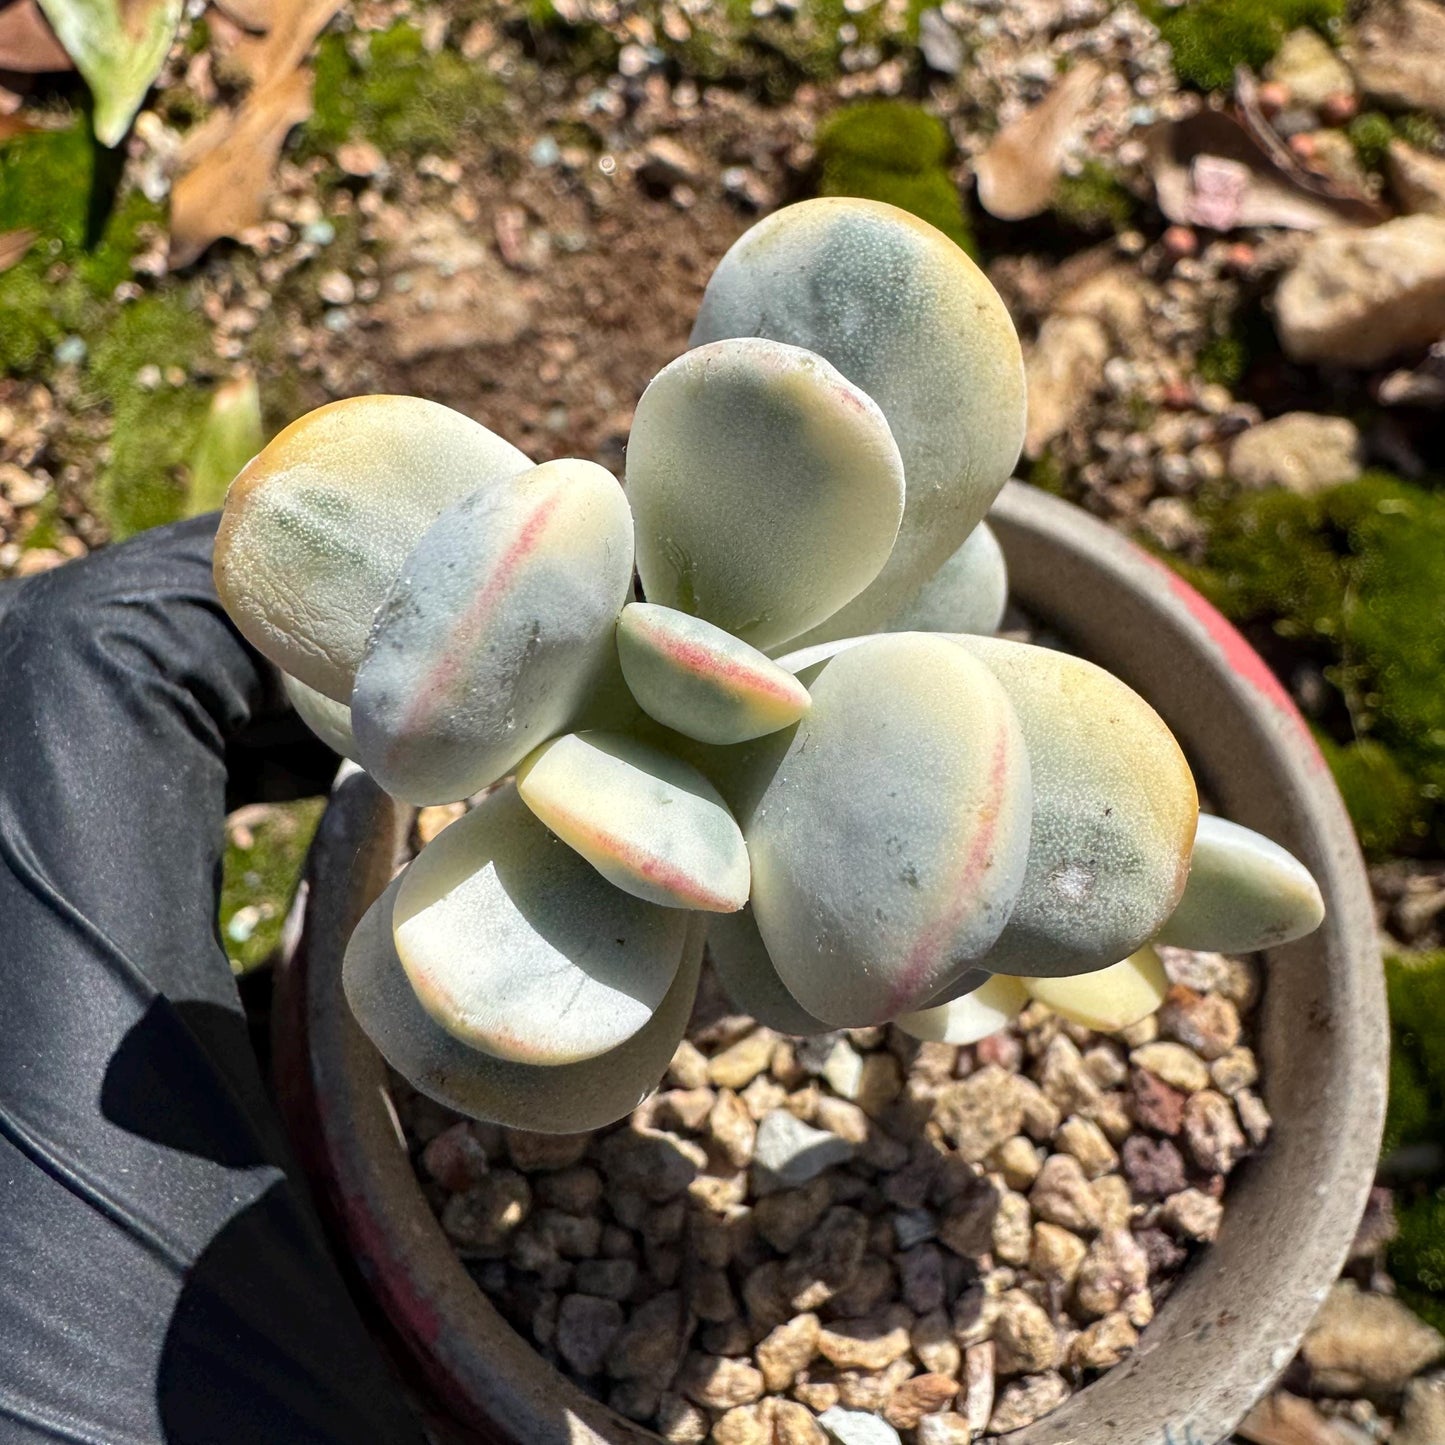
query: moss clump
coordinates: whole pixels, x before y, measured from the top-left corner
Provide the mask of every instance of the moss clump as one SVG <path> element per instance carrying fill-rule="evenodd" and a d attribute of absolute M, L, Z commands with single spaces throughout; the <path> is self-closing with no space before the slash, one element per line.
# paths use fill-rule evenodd
<path fill-rule="evenodd" d="M 1395 138 L 1395 127 L 1387 116 L 1377 111 L 1365 111 L 1355 116 L 1349 123 L 1347 134 L 1361 165 L 1368 170 L 1378 170 L 1383 166 L 1390 143 Z"/>
<path fill-rule="evenodd" d="M 899 101 L 877 100 L 854 105 L 833 116 L 819 132 L 818 149 L 821 167 L 820 195 L 860 197 L 893 204 L 934 225 L 972 255 L 976 252 L 959 190 L 947 168 L 955 149 L 945 123 L 914 105 Z"/>
<path fill-rule="evenodd" d="M 235 972 L 244 973 L 265 962 L 279 944 L 281 931 L 301 877 L 306 855 L 325 805 L 325 799 L 306 799 L 294 803 L 266 806 L 264 815 L 241 829 L 231 829 L 223 864 L 219 920 L 221 936 Z"/>
<path fill-rule="evenodd" d="M 1148 0 L 1142 7 L 1172 49 L 1175 72 L 1182 82 L 1204 91 L 1230 87 L 1236 66 L 1243 64 L 1257 72 L 1274 56 L 1287 32 L 1307 25 L 1328 35 L 1344 10 L 1344 0 L 1190 0 L 1172 9 L 1159 0 Z"/>
<path fill-rule="evenodd" d="M 1242 381 L 1248 369 L 1249 353 L 1245 339 L 1236 333 L 1231 332 L 1209 338 L 1197 355 L 1196 368 L 1199 378 L 1206 383 L 1221 385 L 1232 389 Z"/>
<path fill-rule="evenodd" d="M 1445 672 L 1445 496 L 1373 472 L 1355 482 L 1309 498 L 1286 492 L 1247 494 L 1203 509 L 1212 531 L 1199 581 L 1217 605 L 1236 621 L 1271 625 L 1277 634 L 1321 659 L 1345 725 L 1330 752 L 1367 848 L 1376 854 L 1445 839 L 1445 697 L 1437 681 Z"/>
<path fill-rule="evenodd" d="M 1388 1264 L 1397 1284 L 1399 1298 L 1436 1329 L 1445 1331 L 1445 1185 L 1426 1193 L 1397 1202 L 1398 1235 L 1389 1247 Z"/>
<path fill-rule="evenodd" d="M 120 309 L 92 345 L 86 381 L 91 404 L 108 408 L 114 421 L 109 458 L 100 475 L 96 506 L 117 538 L 181 517 L 186 497 L 179 470 L 192 455 L 206 414 L 209 396 L 198 385 L 162 386 L 150 392 L 137 385 L 137 373 L 146 365 L 187 369 L 202 364 L 209 352 L 209 332 L 205 320 L 182 292 L 146 297 Z"/>
<path fill-rule="evenodd" d="M 1067 225 L 1089 233 L 1114 233 L 1126 229 L 1132 224 L 1138 205 L 1136 198 L 1112 169 L 1097 159 L 1089 158 L 1076 176 L 1061 176 L 1056 185 L 1051 205 L 1056 216 Z"/>
<path fill-rule="evenodd" d="M 361 60 L 353 57 L 344 34 L 323 36 L 315 63 L 314 114 L 305 129 L 306 147 L 317 152 L 331 152 L 348 139 L 365 137 L 390 156 L 418 156 L 426 152 L 450 152 L 460 134 L 477 134 L 496 121 L 504 101 L 501 83 L 483 67 L 447 50 L 428 55 L 417 27 L 399 21 L 386 30 L 368 36 Z"/>

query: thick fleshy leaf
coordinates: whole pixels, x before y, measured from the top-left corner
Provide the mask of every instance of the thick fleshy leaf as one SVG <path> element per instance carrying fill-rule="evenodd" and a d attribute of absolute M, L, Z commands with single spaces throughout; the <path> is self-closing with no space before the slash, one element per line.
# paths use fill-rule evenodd
<path fill-rule="evenodd" d="M 705 618 L 759 648 L 780 644 L 827 618 L 874 579 L 889 556 L 903 511 L 904 479 L 898 448 L 877 405 L 826 360 L 805 350 L 754 336 L 699 347 L 672 362 L 652 380 L 637 406 L 627 450 L 627 487 L 637 520 L 637 565 L 648 600 Z"/>
<path fill-rule="evenodd" d="M 684 1033 L 696 993 L 705 929 L 702 919 L 690 919 L 682 958 L 667 994 L 649 1022 L 627 1042 L 596 1057 L 565 1065 L 538 1065 L 500 1059 L 471 1048 L 440 1027 L 419 1003 L 396 951 L 392 930 L 394 904 L 402 879 L 397 878 L 367 912 L 351 938 L 342 974 L 347 1000 L 358 1022 L 389 1063 L 418 1089 L 454 1111 L 511 1127 L 551 1133 L 579 1132 L 604 1127 L 631 1112 L 658 1083 Z"/>
<path fill-rule="evenodd" d="M 375 620 L 350 702 L 362 763 L 386 790 L 417 804 L 438 803 L 467 797 L 508 773 L 533 748 L 571 725 L 595 681 L 612 662 L 616 620 L 632 581 L 631 518 L 625 497 L 612 475 L 589 461 L 563 460 L 540 464 L 498 486 L 477 490 L 446 509 L 412 550 Z"/>
<path fill-rule="evenodd" d="M 283 672 L 282 678 L 285 691 L 295 710 L 310 730 L 331 749 L 346 758 L 355 759 L 357 750 L 351 722 L 351 712 L 348 706 L 314 690 L 290 675 Z"/>
<path fill-rule="evenodd" d="M 884 630 L 891 632 L 912 631 L 990 635 L 998 631 L 1007 603 L 1007 572 L 1003 552 L 987 523 L 980 523 L 960 548 L 925 583 L 900 612 L 889 621 Z"/>
<path fill-rule="evenodd" d="M 1197 818 L 1197 793 L 1186 759 L 1167 727 L 1145 700 L 1104 669 L 1061 651 L 996 639 L 955 634 L 955 641 L 987 666 L 1000 681 L 1018 713 L 1033 770 L 1034 806 L 1028 869 L 1016 907 L 995 946 L 980 962 L 991 970 L 1029 976 L 1065 975 L 1091 971 L 1128 956 L 1156 935 L 1177 904 L 1185 882 Z"/>
<path fill-rule="evenodd" d="M 1015 908 L 995 945 L 978 963 L 991 971 L 1033 976 L 1064 976 L 1103 968 L 1151 940 L 1174 911 L 1184 887 L 1198 814 L 1195 784 L 1178 744 L 1151 706 L 1118 679 L 1084 660 L 1056 650 L 991 638 L 948 633 L 947 638 L 985 663 L 1003 686 L 1018 713 L 1033 770 L 1033 815 L 1028 870 Z M 822 665 L 877 638 L 851 638 L 807 647 L 778 660 L 805 681 L 827 675 Z"/>
<path fill-rule="evenodd" d="M 687 763 L 629 736 L 594 731 L 566 736 L 543 745 L 517 769 L 517 787 L 523 801 L 559 837 L 618 888 L 655 904 L 711 912 L 733 912 L 745 905 L 749 891 L 749 860 L 742 833 L 719 793 L 703 775 Z"/>
<path fill-rule="evenodd" d="M 811 704 L 807 689 L 791 674 L 755 648 L 701 618 L 656 604 L 634 603 L 624 607 L 617 627 L 617 646 L 624 676 L 636 700 L 652 718 L 694 739 L 717 745 L 731 745 L 764 736 L 797 721 Z"/>
<path fill-rule="evenodd" d="M 784 985 L 810 1014 L 840 1027 L 876 1024 L 925 1005 L 994 944 L 1018 893 L 1029 851 L 1030 769 L 1022 732 L 1009 700 L 988 669 L 947 639 L 918 633 L 877 637 L 834 658 L 812 685 L 813 702 L 748 822 L 747 840 L 753 864 L 752 911 Z"/>
<path fill-rule="evenodd" d="M 373 619 L 413 546 L 446 507 L 470 492 L 517 475 L 532 465 L 525 455 L 477 423 L 441 405 L 409 397 L 379 395 L 346 399 L 315 410 L 285 429 L 247 465 L 230 487 L 215 547 L 215 575 L 220 596 L 243 635 L 277 665 L 325 695 L 347 704 Z"/>
<path fill-rule="evenodd" d="M 167 55 L 183 12 L 182 0 L 39 0 L 41 10 L 91 89 L 95 101 L 93 122 L 96 138 L 105 146 L 114 147 L 122 140 Z"/>
<path fill-rule="evenodd" d="M 1186 948 L 1226 952 L 1246 952 L 1280 945 L 1316 930 L 1326 914 L 1320 889 L 1308 869 L 1284 848 L 1258 833 L 1214 815 L 1199 816 L 1189 877 L 1177 908 L 1160 930 L 1159 941 Z"/>
<path fill-rule="evenodd" d="M 1152 946 L 1146 945 L 1121 962 L 1087 973 L 1061 977 L 1019 979 L 1029 996 L 1043 1003 L 1065 1018 L 1090 1029 L 1108 1032 L 1121 1030 L 1141 1021 L 1159 1008 L 1170 986 L 1162 961 Z"/>
<path fill-rule="evenodd" d="M 828 1032 L 833 1026 L 813 1017 L 793 998 L 779 977 L 749 907 L 738 912 L 711 918 L 707 930 L 708 953 L 719 981 L 734 1006 L 767 1027 L 790 1035 L 807 1035 Z"/>
<path fill-rule="evenodd" d="M 1020 346 L 1007 310 L 984 274 L 953 242 L 923 221 L 887 204 L 832 196 L 785 207 L 751 228 L 726 254 L 709 282 L 691 339 L 694 347 L 726 337 L 768 337 L 819 352 L 880 406 L 901 451 L 907 484 L 906 510 L 896 543 L 885 567 L 864 591 L 805 639 L 809 642 L 879 629 L 964 541 L 986 512 L 1017 460 L 1024 433 L 1025 382 Z"/>
<path fill-rule="evenodd" d="M 941 1007 L 978 990 L 994 976 L 985 969 L 977 968 L 970 968 L 953 980 L 943 989 L 929 999 L 926 1008 L 931 1009 Z"/>
<path fill-rule="evenodd" d="M 896 1021 L 899 1028 L 916 1039 L 962 1045 L 973 1043 L 1002 1030 L 1020 1013 L 1030 997 L 1019 979 L 1005 975 L 992 975 L 982 985 L 950 1002 L 900 1016 Z"/>
<path fill-rule="evenodd" d="M 509 784 L 495 791 L 434 839 L 406 870 L 395 904 L 393 930 L 398 953 L 421 1005 L 450 1034 L 496 1057 L 534 1064 L 567 1064 L 614 1049 L 639 1032 L 662 1002 L 678 967 L 688 926 L 685 912 L 644 902 L 617 889 L 541 824 Z"/>

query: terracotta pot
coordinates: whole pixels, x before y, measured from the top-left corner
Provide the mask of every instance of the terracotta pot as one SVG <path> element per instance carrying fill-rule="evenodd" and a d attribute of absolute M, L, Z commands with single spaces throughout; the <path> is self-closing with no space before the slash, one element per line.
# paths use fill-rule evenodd
<path fill-rule="evenodd" d="M 1014 482 L 1004 491 L 991 517 L 1007 555 L 1015 601 L 1150 699 L 1177 735 L 1221 812 L 1280 841 L 1308 864 L 1323 887 L 1329 918 L 1316 935 L 1270 953 L 1258 1025 L 1264 1092 L 1276 1125 L 1268 1149 L 1232 1175 L 1224 1225 L 1217 1243 L 1181 1280 L 1131 1358 L 1034 1425 L 1009 1437 L 1011 1445 L 1210 1445 L 1231 1431 L 1289 1360 L 1345 1257 L 1374 1172 L 1386 1095 L 1387 1024 L 1372 904 L 1353 831 L 1327 769 L 1286 693 L 1236 631 L 1186 584 L 1104 525 L 1054 499 Z M 578 1445 L 658 1439 L 589 1399 L 547 1364 L 502 1320 L 453 1253 L 418 1188 L 385 1094 L 384 1064 L 347 1012 L 339 980 L 343 948 L 352 925 L 390 877 L 406 816 L 358 773 L 337 788 L 313 852 L 304 939 L 278 982 L 278 1067 L 288 1118 L 324 1206 L 376 1303 L 442 1405 L 471 1431 L 519 1445 Z"/>

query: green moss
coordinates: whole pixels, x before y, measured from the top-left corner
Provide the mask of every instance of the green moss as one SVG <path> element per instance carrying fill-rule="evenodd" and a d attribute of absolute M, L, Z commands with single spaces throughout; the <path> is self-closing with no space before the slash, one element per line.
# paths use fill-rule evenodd
<path fill-rule="evenodd" d="M 316 152 L 331 152 L 350 138 L 366 138 L 391 157 L 450 151 L 460 134 L 484 134 L 502 112 L 502 84 L 484 67 L 448 50 L 428 55 L 417 27 L 400 21 L 387 30 L 370 35 L 361 61 L 351 55 L 345 35 L 331 34 L 322 37 L 315 62 L 314 114 L 305 129 L 306 146 Z"/>
<path fill-rule="evenodd" d="M 1061 176 L 1055 188 L 1052 204 L 1053 212 L 1066 224 L 1089 233 L 1117 232 L 1130 227 L 1137 210 L 1137 200 L 1111 169 L 1101 161 L 1090 157 L 1076 176 Z"/>
<path fill-rule="evenodd" d="M 1417 783 L 1387 748 L 1369 738 L 1342 744 L 1320 733 L 1317 740 L 1329 765 L 1363 848 L 1372 857 L 1384 857 L 1412 847 L 1428 828 Z"/>
<path fill-rule="evenodd" d="M 1440 1187 L 1412 1198 L 1397 1199 L 1398 1234 L 1387 1250 L 1389 1268 L 1397 1283 L 1402 1300 L 1436 1328 L 1445 1331 L 1445 1187 Z"/>
<path fill-rule="evenodd" d="M 1030 484 L 1054 495 L 1061 496 L 1066 494 L 1066 480 L 1065 469 L 1053 449 L 1046 449 L 1043 453 L 1031 463 L 1027 475 L 1027 480 Z"/>
<path fill-rule="evenodd" d="M 1201 349 L 1197 358 L 1196 368 L 1199 378 L 1207 383 L 1222 385 L 1231 389 L 1238 385 L 1246 373 L 1249 361 L 1248 348 L 1243 338 L 1234 332 L 1212 337 Z"/>
<path fill-rule="evenodd" d="M 1388 116 L 1378 111 L 1365 111 L 1355 116 L 1348 125 L 1347 133 L 1361 165 L 1368 170 L 1379 170 L 1383 166 L 1389 145 L 1395 136 L 1395 128 Z"/>
<path fill-rule="evenodd" d="M 1287 32 L 1308 25 L 1328 35 L 1344 11 L 1344 0 L 1189 0 L 1173 9 L 1159 0 L 1147 0 L 1142 7 L 1172 49 L 1175 72 L 1181 81 L 1204 91 L 1230 87 L 1236 65 L 1245 65 L 1257 72 L 1272 58 Z"/>
<path fill-rule="evenodd" d="M 263 815 L 240 830 L 232 828 L 224 858 L 219 917 L 220 933 L 235 972 L 244 973 L 266 961 L 279 943 L 281 931 L 301 877 L 307 851 L 325 806 L 325 799 L 308 799 L 288 804 L 267 806 Z"/>
<path fill-rule="evenodd" d="M 195 448 L 207 410 L 208 396 L 198 385 L 162 386 L 150 392 L 137 385 L 136 374 L 145 366 L 190 368 L 209 354 L 209 331 L 203 316 L 182 291 L 144 298 L 120 309 L 92 344 L 86 381 L 91 404 L 108 408 L 113 420 L 109 459 L 99 477 L 97 508 L 117 538 L 176 519 L 184 512 L 185 497 L 180 472 Z"/>
<path fill-rule="evenodd" d="M 972 255 L 976 252 L 959 190 L 947 168 L 955 147 L 944 123 L 911 103 L 877 99 L 852 106 L 831 117 L 818 134 L 818 152 L 821 165 L 820 194 L 863 197 L 896 205 L 931 223 Z"/>
<path fill-rule="evenodd" d="M 1438 121 L 1433 117 L 1424 113 L 1412 112 L 1395 118 L 1395 133 L 1410 146 L 1423 151 L 1433 151 L 1439 144 L 1441 137 L 1441 129 Z"/>
<path fill-rule="evenodd" d="M 1200 581 L 1216 603 L 1236 621 L 1267 624 L 1325 662 L 1324 670 L 1349 729 L 1337 742 L 1370 742 L 1390 755 L 1345 749 L 1342 775 L 1367 844 L 1375 853 L 1429 837 L 1445 843 L 1445 695 L 1438 683 L 1445 670 L 1445 495 L 1374 473 L 1311 498 L 1284 492 L 1248 494 L 1203 508 L 1211 533 Z M 1388 784 L 1384 799 L 1366 798 L 1371 778 Z"/>

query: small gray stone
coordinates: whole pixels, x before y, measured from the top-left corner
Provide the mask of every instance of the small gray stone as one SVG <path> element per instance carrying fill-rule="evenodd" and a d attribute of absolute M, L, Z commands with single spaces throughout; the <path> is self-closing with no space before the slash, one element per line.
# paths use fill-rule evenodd
<path fill-rule="evenodd" d="M 595 1375 L 600 1371 L 623 1324 L 623 1309 L 617 1301 L 584 1294 L 569 1294 L 560 1301 L 556 1331 L 557 1349 L 567 1363 L 579 1374 L 586 1376 Z"/>
<path fill-rule="evenodd" d="M 1000 1374 L 1032 1374 L 1051 1369 L 1059 1362 L 1060 1354 L 1058 1335 L 1048 1313 L 1023 1290 L 1015 1289 L 1005 1293 L 998 1301 L 993 1330 L 997 1369 Z"/>
<path fill-rule="evenodd" d="M 1235 1109 L 1227 1097 L 1211 1089 L 1205 1089 L 1191 1096 L 1185 1107 L 1183 1133 L 1193 1159 L 1199 1168 L 1210 1174 L 1228 1174 L 1247 1147 L 1245 1138 L 1236 1121 Z"/>
<path fill-rule="evenodd" d="M 945 1135 L 970 1162 L 980 1162 L 996 1147 L 1021 1130 L 1024 1108 L 1013 1081 L 1018 1077 L 990 1064 L 965 1079 L 939 1089 L 935 1105 L 934 1119 Z"/>
<path fill-rule="evenodd" d="M 1392 1445 L 1436 1445 L 1445 1440 L 1445 1376 L 1412 1380 L 1407 1389 L 1399 1422 L 1391 1439 Z"/>
<path fill-rule="evenodd" d="M 600 1149 L 602 1168 L 608 1179 L 609 1191 L 634 1190 L 653 1202 L 667 1201 L 683 1193 L 696 1176 L 707 1167 L 707 1155 L 699 1146 L 669 1133 L 650 1129 L 624 1129 L 608 1136 Z"/>
<path fill-rule="evenodd" d="M 942 1254 L 934 1244 L 921 1244 L 900 1254 L 897 1260 L 902 1296 L 905 1303 L 917 1314 L 925 1314 L 941 1307 L 945 1297 L 945 1279 Z"/>
<path fill-rule="evenodd" d="M 966 54 L 962 39 L 938 8 L 930 8 L 923 11 L 919 18 L 919 47 L 928 65 L 934 70 L 947 75 L 957 75 L 965 64 Z"/>
<path fill-rule="evenodd" d="M 818 1417 L 818 1423 L 838 1445 L 901 1445 L 901 1438 L 894 1428 L 872 1413 L 834 1406 Z"/>
<path fill-rule="evenodd" d="M 626 1258 L 583 1259 L 575 1268 L 574 1281 L 579 1292 L 608 1299 L 623 1300 L 631 1293 L 637 1278 L 637 1265 L 633 1260 Z"/>
<path fill-rule="evenodd" d="M 992 1433 L 1003 1434 L 1020 1429 L 1040 1418 L 1058 1406 L 1068 1397 L 1069 1387 L 1060 1375 L 1051 1371 L 1043 1374 L 1026 1377 L 1007 1385 L 998 1399 L 988 1426 Z"/>
<path fill-rule="evenodd" d="M 896 1211 L 891 1217 L 897 1246 L 901 1250 L 907 1250 L 918 1244 L 924 1243 L 936 1238 L 938 1230 L 937 1220 L 930 1210 L 922 1208 Z"/>
<path fill-rule="evenodd" d="M 753 1153 L 754 1187 L 756 1193 L 766 1193 L 802 1185 L 833 1165 L 845 1162 L 853 1157 L 855 1146 L 836 1135 L 807 1125 L 785 1109 L 777 1109 L 765 1116 L 759 1125 Z"/>
<path fill-rule="evenodd" d="M 1388 1393 L 1402 1388 L 1410 1377 L 1445 1358 L 1445 1339 L 1398 1300 L 1385 1295 L 1362 1292 L 1350 1281 L 1336 1283 L 1304 1339 L 1301 1351 L 1316 1389 L 1328 1394 Z"/>
<path fill-rule="evenodd" d="M 859 1095 L 864 1069 L 863 1059 L 853 1047 L 846 1037 L 839 1036 L 821 1067 L 821 1076 L 839 1098 L 850 1101 L 856 1101 Z"/>

